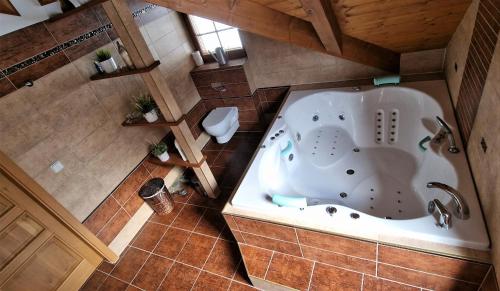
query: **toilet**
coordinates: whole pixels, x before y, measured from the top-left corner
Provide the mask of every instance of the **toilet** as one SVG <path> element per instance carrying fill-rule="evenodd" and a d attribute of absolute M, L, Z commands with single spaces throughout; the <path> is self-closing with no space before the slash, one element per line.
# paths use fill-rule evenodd
<path fill-rule="evenodd" d="M 221 144 L 228 142 L 232 137 L 239 127 L 238 114 L 238 107 L 219 107 L 214 109 L 213 109 L 203 121 L 202 124 L 203 127 L 208 134 L 215 137 L 218 143 Z"/>

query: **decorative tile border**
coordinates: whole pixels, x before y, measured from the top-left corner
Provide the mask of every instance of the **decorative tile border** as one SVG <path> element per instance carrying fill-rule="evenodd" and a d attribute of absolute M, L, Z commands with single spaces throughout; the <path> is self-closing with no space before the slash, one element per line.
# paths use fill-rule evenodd
<path fill-rule="evenodd" d="M 38 54 L 34 56 L 16 64 L 9 67 L 1 71 L 0 79 L 13 74 L 19 71 L 35 64 L 64 50 L 79 44 L 91 38 L 101 34 L 107 31 L 112 29 L 112 24 L 107 24 L 91 31 L 85 33 L 77 37 Z M 148 13 L 155 8 L 160 6 L 152 4 L 149 4 L 143 8 L 136 11 L 132 13 L 132 17 L 136 18 L 144 14 Z"/>

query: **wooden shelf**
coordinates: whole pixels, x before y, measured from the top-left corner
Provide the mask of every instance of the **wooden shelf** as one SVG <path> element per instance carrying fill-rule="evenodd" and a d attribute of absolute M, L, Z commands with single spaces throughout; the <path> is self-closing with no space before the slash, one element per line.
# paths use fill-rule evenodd
<path fill-rule="evenodd" d="M 176 166 L 192 168 L 197 168 L 201 166 L 206 160 L 206 156 L 204 154 L 202 159 L 199 163 L 195 164 L 196 163 L 191 163 L 188 161 L 184 161 L 181 157 L 179 153 L 175 152 L 169 152 L 170 159 L 165 162 L 160 161 L 157 157 L 150 155 L 148 161 L 154 164 L 162 166 Z"/>
<path fill-rule="evenodd" d="M 90 77 L 91 80 L 98 80 L 117 77 L 128 75 L 139 74 L 148 72 L 160 65 L 160 61 L 155 61 L 154 63 L 146 67 L 137 69 L 121 69 L 111 73 L 96 74 Z"/>
<path fill-rule="evenodd" d="M 164 117 L 160 115 L 157 121 L 156 121 L 152 123 L 147 122 L 144 118 L 142 118 L 130 121 L 126 120 L 122 122 L 122 126 L 128 127 L 135 126 L 156 127 L 159 126 L 176 126 L 180 124 L 185 119 L 185 115 L 183 115 L 180 119 L 175 122 L 167 122 L 164 118 Z"/>
<path fill-rule="evenodd" d="M 47 20 L 49 22 L 54 22 L 58 20 L 62 19 L 86 9 L 95 5 L 109 1 L 110 0 L 92 0 L 88 2 L 71 10 L 65 12 L 61 14 L 56 15 L 52 17 Z"/>

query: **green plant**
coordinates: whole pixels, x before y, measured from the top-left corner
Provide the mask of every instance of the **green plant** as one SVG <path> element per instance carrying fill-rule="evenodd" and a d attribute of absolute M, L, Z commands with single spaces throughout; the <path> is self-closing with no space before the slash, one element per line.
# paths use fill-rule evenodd
<path fill-rule="evenodd" d="M 102 62 L 107 60 L 111 58 L 111 54 L 110 51 L 105 49 L 101 49 L 96 52 L 97 60 L 98 62 Z"/>
<path fill-rule="evenodd" d="M 150 150 L 153 155 L 158 156 L 159 156 L 164 153 L 167 152 L 168 148 L 166 144 L 162 141 L 159 142 L 150 144 Z"/>
<path fill-rule="evenodd" d="M 133 103 L 136 110 L 144 114 L 145 114 L 151 111 L 157 107 L 156 104 L 152 98 L 151 95 L 147 94 L 142 94 L 137 97 L 133 99 Z"/>

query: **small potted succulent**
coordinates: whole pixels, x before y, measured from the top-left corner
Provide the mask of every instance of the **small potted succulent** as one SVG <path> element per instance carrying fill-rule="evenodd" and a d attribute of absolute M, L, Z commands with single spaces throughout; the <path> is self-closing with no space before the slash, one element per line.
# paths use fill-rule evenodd
<path fill-rule="evenodd" d="M 111 55 L 110 51 L 105 49 L 101 49 L 96 52 L 97 61 L 98 61 L 101 67 L 104 71 L 106 73 L 111 73 L 117 70 L 118 69 L 117 65 L 115 61 Z"/>
<path fill-rule="evenodd" d="M 165 162 L 169 159 L 168 148 L 166 144 L 162 141 L 156 143 L 152 143 L 150 146 L 151 153 L 159 159 L 160 161 Z"/>
<path fill-rule="evenodd" d="M 151 95 L 147 94 L 141 94 L 133 100 L 134 105 L 137 111 L 143 114 L 143 116 L 146 120 L 147 122 L 152 123 L 158 120 L 158 115 L 156 107 L 157 107 L 156 104 L 152 98 Z"/>

